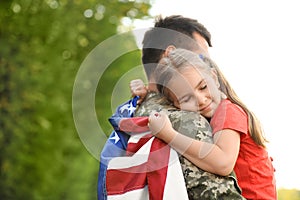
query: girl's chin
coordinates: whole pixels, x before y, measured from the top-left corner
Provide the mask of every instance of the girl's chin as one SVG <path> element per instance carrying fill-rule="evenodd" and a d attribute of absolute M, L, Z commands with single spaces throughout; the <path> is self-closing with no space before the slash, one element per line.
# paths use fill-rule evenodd
<path fill-rule="evenodd" d="M 211 111 L 204 113 L 199 113 L 206 118 L 211 118 L 213 116 L 213 112 L 211 109 Z"/>

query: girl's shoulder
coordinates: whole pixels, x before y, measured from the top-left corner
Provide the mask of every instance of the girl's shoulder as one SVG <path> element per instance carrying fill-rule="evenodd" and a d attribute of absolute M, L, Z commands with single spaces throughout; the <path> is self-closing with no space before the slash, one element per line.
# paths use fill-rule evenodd
<path fill-rule="evenodd" d="M 218 110 L 222 110 L 223 112 L 235 114 L 241 114 L 245 116 L 247 116 L 246 112 L 242 109 L 242 107 L 232 102 L 228 99 L 223 99 L 220 104 L 218 108 Z"/>
<path fill-rule="evenodd" d="M 247 134 L 248 128 L 248 117 L 241 107 L 236 104 L 232 103 L 230 100 L 226 99 L 224 100 L 222 100 L 222 101 L 217 109 L 214 114 L 210 122 L 211 126 L 213 129 L 213 133 L 215 133 L 221 130 L 225 129 L 229 129 L 237 131 L 241 133 L 243 133 Z"/>

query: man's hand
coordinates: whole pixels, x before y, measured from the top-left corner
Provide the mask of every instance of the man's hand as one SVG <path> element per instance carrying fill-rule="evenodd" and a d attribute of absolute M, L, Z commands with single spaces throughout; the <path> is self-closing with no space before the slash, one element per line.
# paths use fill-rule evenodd
<path fill-rule="evenodd" d="M 148 88 L 146 87 L 141 79 L 135 79 L 130 82 L 130 88 L 132 96 L 139 96 L 140 98 L 137 103 L 139 104 L 142 103 L 143 100 L 146 96 L 148 92 Z"/>

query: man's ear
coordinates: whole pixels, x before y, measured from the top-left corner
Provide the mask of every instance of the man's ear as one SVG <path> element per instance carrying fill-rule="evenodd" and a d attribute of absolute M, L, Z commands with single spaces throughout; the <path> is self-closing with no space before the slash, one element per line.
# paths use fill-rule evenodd
<path fill-rule="evenodd" d="M 177 48 L 173 45 L 169 45 L 166 49 L 163 55 L 163 57 L 167 57 L 171 51 L 175 50 Z"/>

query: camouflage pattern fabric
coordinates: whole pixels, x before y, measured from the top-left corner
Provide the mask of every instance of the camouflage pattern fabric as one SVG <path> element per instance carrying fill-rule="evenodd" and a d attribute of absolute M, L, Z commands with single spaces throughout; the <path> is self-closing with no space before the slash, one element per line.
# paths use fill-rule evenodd
<path fill-rule="evenodd" d="M 229 200 L 246 199 L 241 196 L 241 191 L 239 187 L 234 173 L 228 176 L 220 176 L 204 171 L 193 164 L 183 156 L 179 156 L 184 176 L 189 197 L 190 200 L 208 199 L 209 200 Z M 149 92 L 142 104 L 138 107 L 135 113 L 135 116 L 148 116 L 151 111 L 159 111 L 163 110 L 167 111 L 170 119 L 175 130 L 189 137 L 211 143 L 213 143 L 212 132 L 208 121 L 197 113 L 193 112 L 181 111 L 174 107 L 162 96 L 156 93 Z"/>

